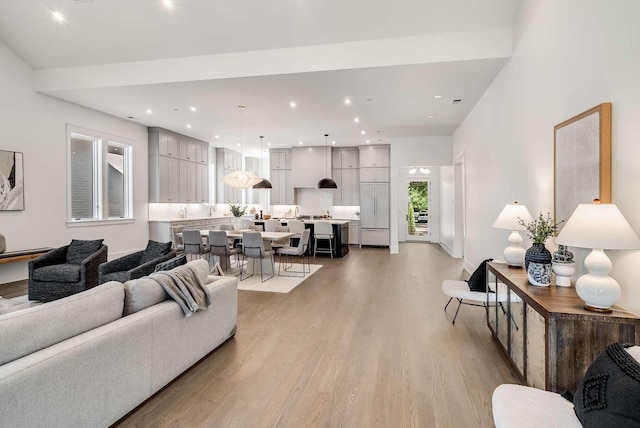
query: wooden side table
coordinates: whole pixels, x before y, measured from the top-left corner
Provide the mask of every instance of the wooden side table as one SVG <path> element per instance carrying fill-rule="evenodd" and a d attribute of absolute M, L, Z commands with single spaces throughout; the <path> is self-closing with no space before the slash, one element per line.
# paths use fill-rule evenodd
<path fill-rule="evenodd" d="M 614 342 L 640 344 L 640 316 L 616 307 L 610 315 L 583 310 L 583 302 L 577 295 L 574 287 L 556 287 L 554 282 L 548 287 L 531 286 L 528 282 L 525 270 L 511 269 L 504 263 L 491 262 L 487 266 L 487 283 L 493 288 L 506 287 L 510 297 L 504 305 L 505 311 L 495 307 L 488 308 L 487 324 L 509 362 L 523 383 L 527 385 L 556 392 L 573 391 L 591 363 L 610 344 Z M 488 304 L 496 295 L 488 292 Z"/>

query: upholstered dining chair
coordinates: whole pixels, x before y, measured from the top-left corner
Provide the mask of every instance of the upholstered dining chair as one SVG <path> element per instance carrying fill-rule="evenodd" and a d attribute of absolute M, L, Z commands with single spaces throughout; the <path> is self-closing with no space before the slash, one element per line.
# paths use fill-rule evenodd
<path fill-rule="evenodd" d="M 295 219 L 287 221 L 287 225 L 290 233 L 294 233 L 297 235 L 290 237 L 290 245 L 295 246 L 298 244 L 301 235 L 305 229 L 305 223 L 299 220 Z"/>
<path fill-rule="evenodd" d="M 208 238 L 209 250 L 210 255 L 215 255 L 220 257 L 223 270 L 227 272 L 230 268 L 230 263 L 229 259 L 231 255 L 236 255 L 236 267 L 239 263 L 239 255 L 241 252 L 240 248 L 230 246 L 226 231 L 222 230 L 210 230 Z"/>
<path fill-rule="evenodd" d="M 271 250 L 265 250 L 261 233 L 256 231 L 247 232 L 243 232 L 243 257 L 252 259 L 252 268 L 253 272 L 250 276 L 243 277 L 243 265 L 241 265 L 240 280 L 247 279 L 255 274 L 255 263 L 258 259 L 260 266 L 260 273 L 262 282 L 272 278 L 275 274 L 274 252 Z M 263 270 L 263 259 L 271 258 L 272 274 L 269 278 L 264 279 Z"/>
<path fill-rule="evenodd" d="M 199 230 L 192 230 L 186 229 L 182 232 L 183 236 L 184 254 L 187 255 L 191 255 L 191 259 L 196 255 L 200 258 L 208 258 L 209 252 L 208 246 L 205 246 L 202 241 L 202 237 Z"/>
<path fill-rule="evenodd" d="M 297 247 L 285 247 L 277 249 L 276 254 L 280 255 L 279 259 L 278 276 L 301 276 L 303 277 L 310 272 L 310 267 L 309 256 L 307 253 L 307 264 L 305 269 L 305 254 L 307 251 L 310 234 L 310 229 L 304 229 L 300 238 Z M 290 261 L 290 257 L 294 257 L 296 256 L 302 258 L 302 271 L 295 271 L 291 270 L 292 264 Z M 292 274 L 294 275 L 281 274 L 281 270 Z M 283 256 L 284 258 L 284 268 L 282 268 L 283 264 Z"/>
<path fill-rule="evenodd" d="M 333 227 L 331 223 L 323 220 L 324 221 L 317 221 L 314 225 L 314 238 L 315 242 L 314 249 L 314 258 L 317 253 L 329 253 L 333 259 L 333 253 L 334 245 L 333 247 L 334 236 Z M 328 247 L 322 247 L 318 248 L 318 241 L 328 241 Z"/>
<path fill-rule="evenodd" d="M 176 252 L 177 253 L 181 253 L 184 249 L 183 243 L 182 232 L 184 230 L 185 226 L 181 225 L 176 225 L 171 227 L 172 233 L 172 237 L 173 247 Z"/>

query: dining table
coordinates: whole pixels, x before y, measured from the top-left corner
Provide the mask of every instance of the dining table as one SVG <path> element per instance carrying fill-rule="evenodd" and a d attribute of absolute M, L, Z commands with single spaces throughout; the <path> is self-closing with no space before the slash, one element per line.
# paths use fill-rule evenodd
<path fill-rule="evenodd" d="M 293 237 L 299 237 L 300 234 L 292 232 L 277 232 L 257 231 L 250 229 L 243 230 L 225 230 L 229 239 L 242 239 L 244 232 L 259 232 L 262 238 L 268 245 L 264 246 L 268 249 L 271 248 L 271 242 Z M 273 271 L 274 265 L 272 264 L 270 259 L 261 259 L 262 268 L 265 273 L 271 273 L 275 274 L 275 271 Z M 207 239 L 209 235 L 209 229 L 201 229 L 200 233 L 203 239 Z M 253 274 L 253 263 L 248 263 L 246 269 L 248 274 Z"/>

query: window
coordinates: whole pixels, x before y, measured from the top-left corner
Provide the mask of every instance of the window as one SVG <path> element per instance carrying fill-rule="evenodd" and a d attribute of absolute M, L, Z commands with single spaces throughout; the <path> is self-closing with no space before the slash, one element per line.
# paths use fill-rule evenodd
<path fill-rule="evenodd" d="M 119 138 L 93 131 L 69 127 L 68 133 L 69 149 L 69 211 L 70 221 L 75 222 L 95 220 L 108 220 L 132 218 L 132 194 L 131 171 L 132 145 Z"/>

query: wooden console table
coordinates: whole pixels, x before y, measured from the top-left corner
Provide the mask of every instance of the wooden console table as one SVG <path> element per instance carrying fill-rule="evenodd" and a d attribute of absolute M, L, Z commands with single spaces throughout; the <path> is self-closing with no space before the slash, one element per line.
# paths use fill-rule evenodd
<path fill-rule="evenodd" d="M 506 287 L 509 294 L 509 301 L 501 307 L 491 300 L 497 294 L 487 293 L 488 303 L 497 306 L 487 308 L 487 321 L 488 327 L 523 384 L 556 392 L 574 391 L 591 363 L 610 344 L 614 342 L 640 344 L 640 317 L 616 307 L 610 315 L 583 310 L 583 302 L 577 295 L 574 287 L 556 287 L 554 282 L 548 287 L 533 286 L 528 283 L 526 271 L 522 269 L 509 269 L 506 264 L 492 262 L 487 265 L 487 282 L 491 288 Z"/>
<path fill-rule="evenodd" d="M 53 249 L 48 247 L 46 248 L 39 248 L 35 249 L 23 250 L 1 253 L 0 256 L 0 264 L 4 264 L 14 262 L 23 261 L 27 261 L 38 257 Z"/>

